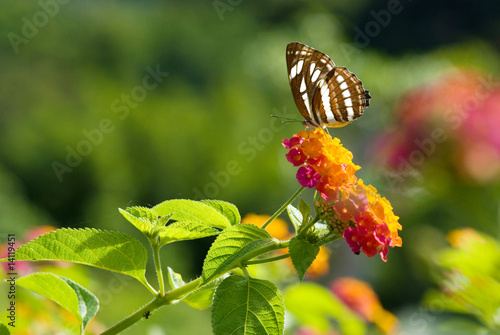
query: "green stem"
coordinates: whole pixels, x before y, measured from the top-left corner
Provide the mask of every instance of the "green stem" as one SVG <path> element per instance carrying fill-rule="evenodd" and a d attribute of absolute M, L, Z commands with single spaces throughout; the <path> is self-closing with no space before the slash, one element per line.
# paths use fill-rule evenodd
<path fill-rule="evenodd" d="M 250 275 L 246 267 L 241 267 L 241 269 L 244 273 L 246 277 L 250 277 Z"/>
<path fill-rule="evenodd" d="M 264 224 L 261 228 L 264 229 L 277 217 L 286 209 L 288 205 L 292 203 L 300 194 L 305 188 L 306 187 L 302 187 L 298 189 L 292 197 L 275 212 Z"/>
<path fill-rule="evenodd" d="M 188 283 L 176 289 L 170 291 L 165 294 L 164 299 L 167 305 L 173 302 L 182 298 L 188 294 L 194 291 L 199 287 L 202 282 L 202 277 L 199 278 Z"/>
<path fill-rule="evenodd" d="M 259 264 L 264 263 L 271 262 L 287 258 L 291 255 L 288 253 L 286 254 L 282 255 L 259 260 L 249 261 L 245 262 L 245 265 Z"/>
<path fill-rule="evenodd" d="M 102 333 L 100 335 L 112 335 L 117 334 L 123 331 L 129 327 L 143 319 L 145 314 L 148 312 L 152 312 L 162 306 L 171 304 L 175 301 L 180 299 L 197 289 L 202 281 L 201 277 L 197 279 L 190 282 L 185 285 L 174 290 L 170 291 L 163 297 L 157 297 L 140 309 L 118 323 Z"/>
<path fill-rule="evenodd" d="M 118 334 L 139 321 L 144 318 L 144 316 L 147 312 L 151 312 L 162 306 L 164 304 L 161 298 L 157 297 L 137 311 L 132 314 L 115 325 L 100 334 L 103 335 L 111 335 Z"/>
<path fill-rule="evenodd" d="M 155 290 L 147 280 L 143 281 L 141 281 L 150 292 L 155 296 L 159 294 L 159 292 Z"/>
<path fill-rule="evenodd" d="M 155 266 L 156 271 L 159 283 L 159 297 L 163 297 L 165 293 L 165 285 L 161 266 L 161 262 L 159 253 L 160 247 L 156 241 L 152 241 L 153 255 Z"/>

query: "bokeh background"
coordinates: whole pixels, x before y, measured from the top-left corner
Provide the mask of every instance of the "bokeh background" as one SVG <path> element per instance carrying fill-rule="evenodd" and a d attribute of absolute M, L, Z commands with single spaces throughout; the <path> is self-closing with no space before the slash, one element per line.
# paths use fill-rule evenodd
<path fill-rule="evenodd" d="M 22 2 L 8 0 L 0 3 L 0 233 L 3 243 L 7 233 L 15 233 L 21 241 L 28 230 L 45 225 L 57 227 L 90 227 L 123 231 L 145 241 L 119 214 L 117 209 L 133 205 L 149 206 L 171 198 L 217 198 L 236 204 L 242 213 L 272 214 L 298 188 L 293 167 L 285 161 L 281 140 L 303 128 L 298 122 L 283 125 L 270 114 L 300 119 L 289 88 L 285 63 L 285 48 L 290 41 L 299 41 L 327 53 L 338 66 L 346 66 L 361 79 L 373 98 L 363 117 L 349 126 L 331 131 L 354 155 L 354 162 L 362 167 L 358 175 L 391 201 L 402 226 L 403 247 L 389 251 L 389 262 L 353 255 L 342 240 L 331 246 L 330 273 L 316 280 L 326 285 L 337 277 L 352 276 L 370 283 L 386 309 L 397 315 L 406 334 L 429 334 L 444 323 L 451 329 L 457 325 L 483 326 L 475 317 L 450 315 L 449 310 L 428 311 L 422 301 L 430 288 L 439 288 L 437 251 L 450 246 L 444 237 L 450 230 L 469 227 L 499 239 L 500 123 L 499 1 L 384 1 L 314 2 L 303 0 L 281 1 L 92 1 L 46 0 Z M 146 289 L 101 271 L 79 267 L 80 283 L 96 293 L 102 304 L 98 319 L 103 326 L 110 326 L 149 300 Z M 163 309 L 125 334 L 211 334 L 209 311 L 192 311 L 182 304 Z M 199 276 L 203 259 L 212 239 L 177 244 L 163 250 L 168 264 L 187 279 Z M 498 277 L 500 262 L 493 268 Z M 479 258 L 478 263 L 492 260 Z"/>

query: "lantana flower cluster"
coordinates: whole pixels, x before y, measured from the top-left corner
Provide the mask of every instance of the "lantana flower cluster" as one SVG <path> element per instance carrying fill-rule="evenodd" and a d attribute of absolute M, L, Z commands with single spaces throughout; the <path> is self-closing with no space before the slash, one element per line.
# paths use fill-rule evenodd
<path fill-rule="evenodd" d="M 362 251 L 366 256 L 371 257 L 379 253 L 383 261 L 387 261 L 388 247 L 402 246 L 402 242 L 397 231 L 402 229 L 389 201 L 379 195 L 374 187 L 365 184 L 355 176 L 355 172 L 361 168 L 352 162 L 352 153 L 342 146 L 339 139 L 333 138 L 321 128 L 303 130 L 289 139 L 283 139 L 283 146 L 290 151 L 285 156 L 294 166 L 300 166 L 297 172 L 297 180 L 302 187 L 315 188 L 320 196 L 316 204 L 316 210 L 322 220 L 328 223 L 331 229 L 338 235 L 344 238 L 354 253 L 358 254 Z"/>

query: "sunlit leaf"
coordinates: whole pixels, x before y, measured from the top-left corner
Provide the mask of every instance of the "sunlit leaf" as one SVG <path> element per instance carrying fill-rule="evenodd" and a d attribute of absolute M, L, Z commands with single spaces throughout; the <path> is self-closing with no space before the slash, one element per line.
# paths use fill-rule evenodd
<path fill-rule="evenodd" d="M 232 225 L 239 224 L 241 221 L 241 217 L 239 212 L 236 206 L 230 203 L 224 201 L 218 200 L 202 200 L 202 202 L 208 205 L 209 205 L 217 210 L 227 218 L 231 224 Z"/>
<path fill-rule="evenodd" d="M 128 208 L 125 210 L 119 208 L 119 212 L 131 223 L 140 231 L 147 236 L 151 236 L 154 230 L 154 226 L 153 223 L 147 216 L 143 216 L 137 211 L 132 208 Z M 155 221 L 158 217 L 157 215 Z"/>
<path fill-rule="evenodd" d="M 183 280 L 181 275 L 175 272 L 174 271 L 174 270 L 169 267 L 167 267 L 167 274 L 166 272 L 167 281 L 171 290 L 176 289 L 184 285 L 185 283 Z"/>
<path fill-rule="evenodd" d="M 241 261 L 250 259 L 256 256 L 254 252 L 261 248 L 268 246 L 277 245 L 268 232 L 251 224 L 239 224 L 225 229 L 217 238 L 212 245 L 205 259 L 202 273 L 203 281 L 207 282 L 229 271 L 238 265 Z"/>
<path fill-rule="evenodd" d="M 272 335 L 279 335 L 283 334 L 284 328 L 284 309 L 282 296 L 274 284 L 269 281 L 234 275 L 227 278 L 220 284 L 215 294 L 212 312 L 212 327 L 214 335 L 224 335 L 228 334 L 237 335 L 259 335 L 263 334 Z"/>
<path fill-rule="evenodd" d="M 217 287 L 222 281 L 221 279 L 217 279 L 199 288 L 192 293 L 186 296 L 182 301 L 189 305 L 190 307 L 201 310 L 208 308 L 212 305 L 213 299 L 214 294 Z"/>
<path fill-rule="evenodd" d="M 165 227 L 159 228 L 158 236 L 162 245 L 176 241 L 197 239 L 215 235 L 219 234 L 219 231 L 204 223 L 196 221 L 177 221 Z"/>
<path fill-rule="evenodd" d="M 143 245 L 136 239 L 125 234 L 117 232 L 92 229 L 71 229 L 63 228 L 39 236 L 33 240 L 19 247 L 16 251 L 16 261 L 63 261 L 83 264 L 125 274 L 133 277 L 146 284 L 145 273 L 145 268 L 147 260 L 147 251 Z M 4 263 L 8 258 L 0 259 Z"/>
<path fill-rule="evenodd" d="M 156 205 L 153 209 L 161 216 L 172 214 L 174 215 L 170 218 L 175 220 L 196 221 L 204 223 L 212 227 L 215 227 L 223 229 L 227 227 L 231 226 L 231 221 L 219 211 L 210 205 L 197 201 L 181 199 L 177 199 L 175 200 L 169 200 Z"/>
<path fill-rule="evenodd" d="M 300 211 L 292 205 L 291 204 L 287 206 L 287 212 L 292 223 L 295 229 L 295 231 L 298 231 L 302 223 L 303 219 L 303 217 Z"/>
<path fill-rule="evenodd" d="M 99 304 L 97 298 L 89 291 L 72 280 L 49 273 L 35 273 L 16 280 L 16 284 L 46 297 L 54 301 L 69 311 L 80 321 L 82 331 L 86 327 L 88 323 L 95 315 L 99 308 Z"/>

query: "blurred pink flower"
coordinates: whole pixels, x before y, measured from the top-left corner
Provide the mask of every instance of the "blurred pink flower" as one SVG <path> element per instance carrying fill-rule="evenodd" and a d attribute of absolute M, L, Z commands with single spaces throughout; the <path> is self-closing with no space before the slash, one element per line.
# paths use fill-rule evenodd
<path fill-rule="evenodd" d="M 23 239 L 19 239 L 15 241 L 14 247 L 16 251 L 22 244 L 30 241 L 38 236 L 53 230 L 56 230 L 56 228 L 52 226 L 38 226 L 40 227 L 35 227 L 25 232 Z M 20 274 L 27 274 L 32 272 L 32 263 L 27 261 L 15 261 L 14 268 L 13 266 L 14 271 Z M 8 257 L 8 249 L 9 245 L 5 244 L 0 244 L 0 258 Z M 12 271 L 9 267 L 9 263 L 5 262 L 0 263 L 6 273 Z"/>
<path fill-rule="evenodd" d="M 488 182 L 500 177 L 500 131 L 500 94 L 500 83 L 496 83 L 493 77 L 469 71 L 461 71 L 419 88 L 413 89 L 404 96 L 396 109 L 395 121 L 396 125 L 392 130 L 385 133 L 376 141 L 374 151 L 386 165 L 400 174 L 404 175 L 420 169 L 435 152 L 438 146 L 450 139 L 453 146 L 449 156 L 458 171 L 478 182 Z"/>

